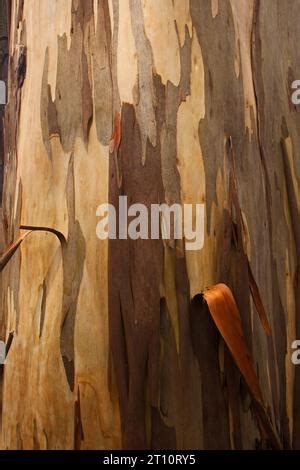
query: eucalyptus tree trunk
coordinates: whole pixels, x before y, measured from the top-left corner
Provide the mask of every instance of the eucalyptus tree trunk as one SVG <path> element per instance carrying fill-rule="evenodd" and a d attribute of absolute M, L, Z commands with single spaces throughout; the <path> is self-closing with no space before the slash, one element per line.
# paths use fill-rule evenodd
<path fill-rule="evenodd" d="M 283 447 L 300 447 L 299 371 L 291 361 L 291 343 L 300 337 L 299 310 L 299 183 L 300 122 L 299 109 L 291 103 L 291 83 L 300 76 L 300 0 L 13 0 L 9 3 L 10 16 L 9 63 L 9 90 L 5 118 L 5 171 L 3 205 L 5 245 L 9 246 L 25 231 L 19 227 L 55 229 L 30 233 L 1 273 L 1 332 L 3 341 L 11 342 L 5 363 L 2 403 L 2 447 L 10 449 L 67 449 L 146 448 L 245 449 L 272 445 L 253 410 L 253 397 L 210 314 L 201 294 L 208 286 L 224 283 L 230 287 L 240 312 L 242 327 L 272 427 Z M 187 251 L 180 242 L 157 240 L 99 240 L 96 235 L 98 205 L 109 202 L 117 207 L 119 195 L 126 195 L 130 204 L 205 204 L 205 237 L 203 250 Z M 273 334 L 267 334 L 257 310 L 259 292 Z M 5 10 L 1 0 L 1 25 Z"/>

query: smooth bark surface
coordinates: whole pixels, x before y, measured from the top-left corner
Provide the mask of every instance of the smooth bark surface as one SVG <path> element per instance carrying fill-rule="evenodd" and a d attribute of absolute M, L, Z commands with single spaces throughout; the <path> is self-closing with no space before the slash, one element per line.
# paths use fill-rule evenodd
<path fill-rule="evenodd" d="M 64 234 L 65 245 L 53 233 L 35 232 L 29 235 L 1 273 L 1 338 L 6 341 L 12 331 L 14 335 L 4 368 L 2 407 L 2 446 L 9 449 L 182 448 L 217 449 L 268 448 L 268 436 L 260 432 L 249 392 L 200 294 L 209 286 L 224 282 L 231 288 L 240 312 L 243 330 L 268 412 L 283 446 L 300 448 L 300 370 L 291 363 L 291 343 L 300 336 L 299 287 L 299 192 L 300 110 L 291 103 L 291 83 L 300 76 L 300 0 L 12 0 L 9 48 L 9 98 L 5 116 L 5 173 L 3 202 L 5 242 L 6 247 L 20 236 L 20 225 L 52 228 Z M 96 236 L 96 208 L 107 201 L 118 206 L 118 195 L 126 195 L 131 204 L 176 203 L 205 203 L 205 244 L 201 251 L 185 251 L 183 243 L 158 240 L 99 240 Z M 258 287 L 273 334 L 268 336 L 250 294 L 255 286 L 252 276 Z"/>

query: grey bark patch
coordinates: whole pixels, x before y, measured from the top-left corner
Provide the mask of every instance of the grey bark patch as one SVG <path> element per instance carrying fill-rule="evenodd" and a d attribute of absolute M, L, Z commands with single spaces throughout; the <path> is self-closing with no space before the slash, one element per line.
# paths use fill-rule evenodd
<path fill-rule="evenodd" d="M 57 38 L 58 46 L 56 89 L 51 91 L 48 82 L 49 50 L 46 51 L 41 94 L 41 123 L 43 139 L 47 153 L 51 157 L 50 137 L 58 133 L 64 151 L 69 152 L 73 150 L 76 137 L 81 137 L 86 144 L 93 118 L 93 104 L 91 78 L 91 61 L 85 50 L 85 44 L 86 36 L 91 34 L 90 27 L 90 22 L 93 12 L 91 0 L 85 2 L 78 4 L 77 9 L 73 3 L 72 10 L 72 25 L 71 44 L 69 50 L 66 34 Z M 50 93 L 54 94 L 53 98 Z"/>
<path fill-rule="evenodd" d="M 57 119 L 57 111 L 55 103 L 52 99 L 52 94 L 50 85 L 48 83 L 49 54 L 49 51 L 47 47 L 45 54 L 44 68 L 43 72 L 41 94 L 40 109 L 40 113 L 42 136 L 45 148 L 47 152 L 49 158 L 52 159 L 52 151 L 50 142 L 50 138 L 54 135 L 58 135 L 60 139 L 60 131 Z"/>
<path fill-rule="evenodd" d="M 42 136 L 45 148 L 47 152 L 49 158 L 52 158 L 50 142 L 49 137 L 50 137 L 49 122 L 48 114 L 49 110 L 49 97 L 52 104 L 51 93 L 51 88 L 50 91 L 50 98 L 49 95 L 48 74 L 49 66 L 49 51 L 48 46 L 45 52 L 44 66 L 42 78 L 41 94 L 40 103 L 40 115 Z M 55 117 L 56 115 L 56 107 L 55 109 Z"/>
<path fill-rule="evenodd" d="M 78 52 L 82 50 L 82 43 L 83 39 L 81 27 L 77 25 L 77 30 L 72 37 L 72 41 L 70 50 L 68 50 L 67 42 L 67 38 L 65 34 L 58 38 L 58 53 L 57 76 L 55 99 L 55 104 L 57 112 L 57 121 L 60 132 L 62 145 L 66 152 L 72 151 L 76 136 L 80 132 L 82 124 L 82 86 L 83 80 L 82 73 L 82 69 L 80 65 L 82 55 Z M 88 79 L 88 77 L 83 78 Z"/>
<path fill-rule="evenodd" d="M 95 114 L 98 140 L 104 145 L 108 145 L 112 135 L 112 111 L 113 107 L 112 84 L 112 45 L 111 30 L 108 5 L 106 0 L 99 4 L 98 10 L 97 27 L 95 38 L 95 50 L 98 52 L 94 54 L 93 59 L 94 92 Z"/>
<path fill-rule="evenodd" d="M 5 82 L 1 80 L 0 83 L 0 105 L 5 105 L 6 103 L 6 86 Z"/>
<path fill-rule="evenodd" d="M 74 171 L 74 159 L 72 154 L 70 159 L 67 182 L 67 201 L 69 221 L 69 228 L 68 239 L 63 251 L 63 289 L 62 312 L 62 324 L 60 338 L 60 349 L 62 357 L 68 359 L 68 363 L 63 358 L 67 378 L 72 391 L 74 384 L 74 359 L 74 335 L 77 306 L 79 291 L 83 274 L 83 268 L 85 259 L 86 247 L 85 239 L 82 232 L 79 222 L 75 218 L 75 194 Z"/>
<path fill-rule="evenodd" d="M 144 26 L 144 21 L 142 8 L 140 0 L 130 0 L 130 4 L 132 27 L 133 36 L 134 36 L 138 60 L 138 71 L 137 84 L 138 96 L 136 104 L 136 114 L 140 127 L 142 151 L 142 162 L 145 163 L 146 159 L 146 155 L 147 141 L 149 140 L 154 147 L 156 145 L 157 137 L 155 113 L 155 95 L 153 81 L 153 61 L 151 45 L 145 33 Z"/>

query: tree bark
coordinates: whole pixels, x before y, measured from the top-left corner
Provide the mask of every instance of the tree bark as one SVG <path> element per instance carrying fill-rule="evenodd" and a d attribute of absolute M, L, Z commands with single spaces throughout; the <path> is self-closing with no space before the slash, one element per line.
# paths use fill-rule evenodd
<path fill-rule="evenodd" d="M 9 49 L 9 98 L 5 116 L 5 170 L 3 208 L 5 244 L 9 245 L 23 232 L 19 226 L 49 227 L 65 235 L 65 245 L 50 232 L 33 232 L 2 271 L 1 335 L 3 340 L 14 334 L 5 364 L 2 409 L 2 447 L 10 449 L 99 449 L 108 448 L 251 449 L 270 445 L 253 412 L 252 399 L 201 295 L 207 287 L 222 282 L 231 288 L 241 315 L 243 332 L 259 379 L 266 409 L 284 447 L 300 448 L 299 370 L 291 362 L 291 343 L 300 336 L 299 287 L 299 109 L 291 103 L 291 83 L 300 76 L 300 0 L 93 0 L 12 0 Z M 205 203 L 205 243 L 201 251 L 186 251 L 183 243 L 158 240 L 99 240 L 96 236 L 96 208 L 102 203 L 118 204 L 119 195 L 126 195 L 130 204 Z M 259 289 L 273 334 L 268 337 L 250 295 L 252 275 Z"/>
<path fill-rule="evenodd" d="M 0 20 L 0 81 L 5 83 L 7 86 L 7 75 L 8 53 L 8 15 L 7 4 L 6 0 L 1 0 L 0 5 L 0 13 L 1 11 Z M 3 125 L 4 109 L 4 105 L 0 103 L 0 252 L 4 251 L 4 245 L 2 223 L 2 194 L 3 184 L 4 144 Z"/>

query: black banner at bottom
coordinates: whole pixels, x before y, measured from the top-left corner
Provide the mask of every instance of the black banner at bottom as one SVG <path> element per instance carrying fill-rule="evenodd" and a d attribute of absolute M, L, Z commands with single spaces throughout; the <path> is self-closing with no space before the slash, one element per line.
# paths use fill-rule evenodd
<path fill-rule="evenodd" d="M 92 464 L 96 468 L 103 465 L 120 465 L 129 468 L 134 468 L 141 465 L 173 465 L 180 466 L 189 465 L 196 466 L 201 465 L 208 469 L 207 465 L 220 464 L 223 466 L 237 464 L 243 467 L 253 467 L 257 463 L 265 465 L 272 464 L 278 464 L 286 467 L 300 461 L 300 451 L 188 451 L 183 451 L 0 451 L 0 464 L 12 464 L 19 463 L 24 465 L 28 464 L 32 465 L 37 464 L 74 464 L 78 465 L 83 464 Z"/>

